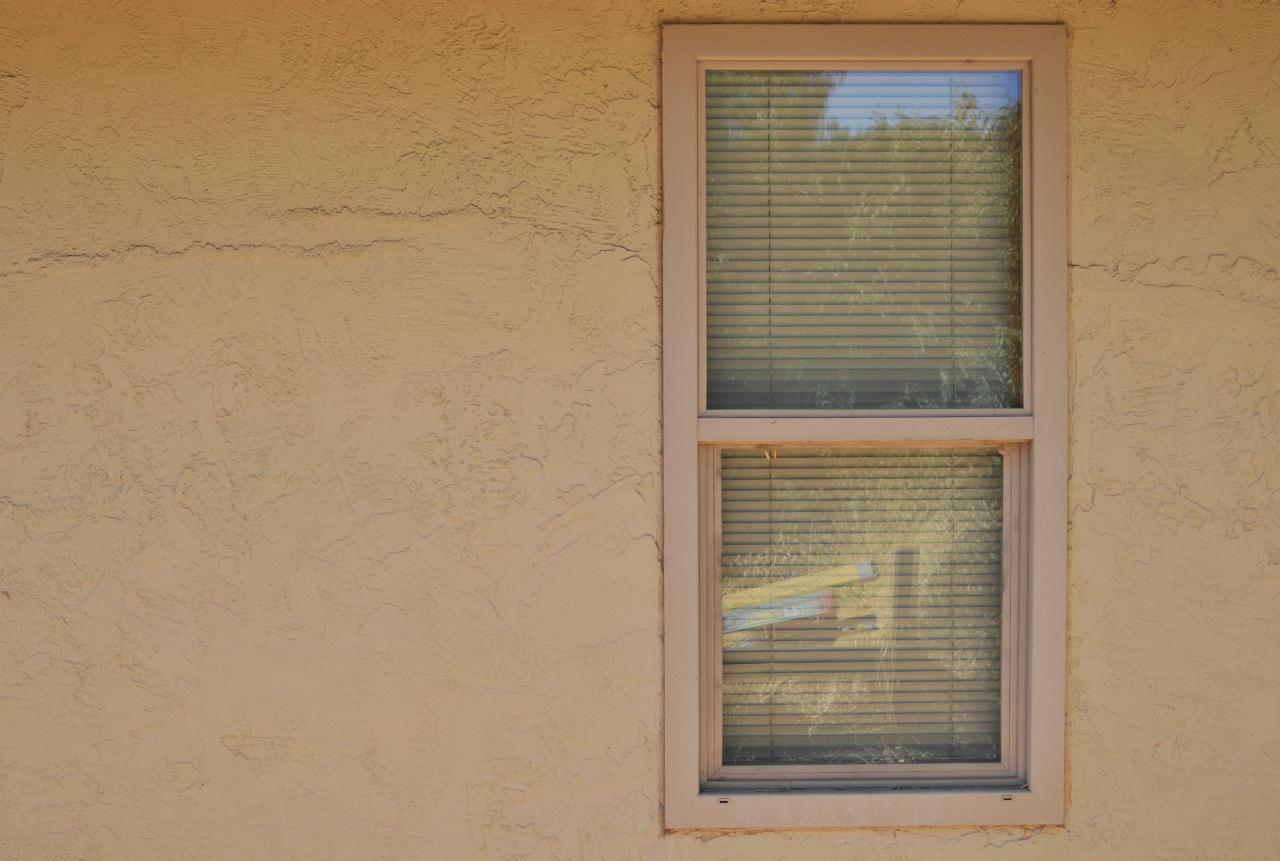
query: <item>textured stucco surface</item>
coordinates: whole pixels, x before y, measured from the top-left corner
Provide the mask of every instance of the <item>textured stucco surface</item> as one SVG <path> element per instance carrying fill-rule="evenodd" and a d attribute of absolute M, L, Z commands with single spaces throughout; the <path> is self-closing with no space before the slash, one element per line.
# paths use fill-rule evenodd
<path fill-rule="evenodd" d="M 1067 2 L 669 3 L 123 2 L 3 0 L 0 16 L 0 859 L 796 859 L 1247 859 L 1276 857 L 1280 760 L 1280 5 L 1263 3 Z M 658 23 L 663 20 L 1064 21 L 1070 26 L 1072 417 L 1069 823 L 1064 829 L 961 829 L 664 836 L 661 829 L 660 433 Z"/>

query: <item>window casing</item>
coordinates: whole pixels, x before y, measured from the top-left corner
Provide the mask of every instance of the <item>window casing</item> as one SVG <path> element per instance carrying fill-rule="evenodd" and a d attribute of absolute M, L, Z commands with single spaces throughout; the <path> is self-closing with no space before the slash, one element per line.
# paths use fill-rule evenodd
<path fill-rule="evenodd" d="M 664 28 L 664 438 L 667 828 L 741 828 L 935 824 L 1033 824 L 1062 822 L 1066 532 L 1065 31 L 1056 25 L 675 25 Z M 1002 222 L 985 143 L 994 125 L 972 122 L 947 135 L 945 160 L 932 141 L 938 123 L 907 115 L 860 127 L 878 81 L 929 102 L 948 75 L 977 92 L 1004 76 L 1018 81 L 1017 167 L 1017 219 Z M 931 188 L 903 178 L 859 190 L 861 210 L 839 205 L 863 159 L 937 159 L 914 167 L 922 183 L 943 169 L 950 187 L 975 188 L 979 210 L 938 254 L 912 238 L 916 215 L 962 211 L 953 201 L 935 211 Z M 796 142 L 796 120 L 824 102 L 845 165 L 828 177 L 826 194 L 810 190 L 833 167 L 826 142 Z M 827 272 L 857 267 L 839 257 L 845 247 L 888 293 L 833 302 Z M 979 370 L 1012 348 L 1001 390 L 980 373 L 956 372 L 957 343 Z M 1004 305 L 985 281 L 1016 253 L 1017 297 Z M 934 567 L 970 575 L 922 577 L 915 544 L 940 542 Z M 758 217 L 759 169 L 769 170 L 769 228 Z M 906 268 L 881 260 L 885 247 L 920 248 Z M 878 143 L 877 136 L 904 139 L 914 156 Z M 895 715 L 888 732 L 867 721 L 878 713 Z M 768 116 L 767 147 L 751 123 Z M 958 305 L 954 285 L 964 282 L 972 293 Z M 1012 334 L 996 345 L 1002 313 Z M 855 683 L 862 699 L 836 695 Z M 844 555 L 826 568 L 834 541 Z M 891 660 L 867 660 L 880 645 Z M 792 218 L 775 230 L 774 211 Z"/>

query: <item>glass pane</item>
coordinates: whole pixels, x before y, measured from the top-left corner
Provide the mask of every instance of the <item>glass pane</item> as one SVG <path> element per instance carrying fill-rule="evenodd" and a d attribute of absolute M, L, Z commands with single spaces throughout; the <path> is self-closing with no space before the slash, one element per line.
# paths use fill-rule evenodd
<path fill-rule="evenodd" d="M 709 409 L 1015 408 L 1022 403 L 1021 210 L 1021 79 L 1018 71 L 765 71 L 709 70 L 706 74 L 706 303 L 707 396 Z"/>
<path fill-rule="evenodd" d="M 757 449 L 722 450 L 723 757 L 725 765 L 997 762 L 1000 756 L 1003 459 L 996 449 Z"/>

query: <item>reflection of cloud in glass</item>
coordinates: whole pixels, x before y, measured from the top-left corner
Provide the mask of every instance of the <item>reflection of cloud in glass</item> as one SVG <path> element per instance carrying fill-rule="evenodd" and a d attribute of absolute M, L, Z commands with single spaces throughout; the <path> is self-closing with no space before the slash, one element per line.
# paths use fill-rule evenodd
<path fill-rule="evenodd" d="M 844 136 L 872 128 L 878 120 L 893 120 L 900 117 L 919 119 L 948 117 L 952 113 L 956 98 L 969 93 L 974 99 L 976 108 L 985 114 L 1019 103 L 1022 76 L 1017 70 L 951 71 L 927 71 L 857 70 L 830 73 L 834 84 L 828 95 L 823 119 L 824 137 Z"/>

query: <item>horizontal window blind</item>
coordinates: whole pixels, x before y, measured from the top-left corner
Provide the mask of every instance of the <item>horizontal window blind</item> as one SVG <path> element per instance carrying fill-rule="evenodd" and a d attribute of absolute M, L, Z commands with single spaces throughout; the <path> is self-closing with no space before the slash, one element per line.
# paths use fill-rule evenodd
<path fill-rule="evenodd" d="M 1000 759 L 1003 459 L 996 448 L 874 449 L 729 448 L 720 450 L 723 754 L 724 765 L 996 762 Z"/>
<path fill-rule="evenodd" d="M 1021 406 L 1021 83 L 1018 71 L 879 71 L 707 70 L 705 90 L 707 407 L 713 409 L 1009 408 Z"/>

